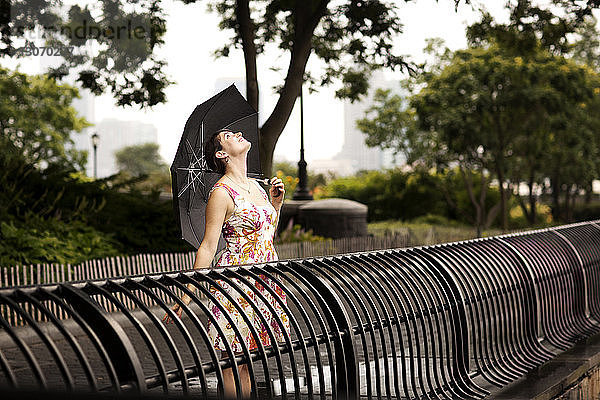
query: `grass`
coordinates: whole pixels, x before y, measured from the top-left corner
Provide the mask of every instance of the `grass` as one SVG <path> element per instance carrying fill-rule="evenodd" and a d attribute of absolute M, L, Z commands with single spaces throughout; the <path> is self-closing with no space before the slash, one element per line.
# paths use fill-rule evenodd
<path fill-rule="evenodd" d="M 370 223 L 368 225 L 368 233 L 378 236 L 392 235 L 396 233 L 401 233 L 408 234 L 411 246 L 431 245 L 440 243 L 444 243 L 472 239 L 477 237 L 475 228 L 471 226 L 461 224 L 449 221 L 436 221 L 426 222 L 419 220 L 409 222 L 394 220 L 387 220 Z M 498 229 L 490 229 L 483 232 L 483 237 L 494 236 L 503 234 L 502 230 Z"/>

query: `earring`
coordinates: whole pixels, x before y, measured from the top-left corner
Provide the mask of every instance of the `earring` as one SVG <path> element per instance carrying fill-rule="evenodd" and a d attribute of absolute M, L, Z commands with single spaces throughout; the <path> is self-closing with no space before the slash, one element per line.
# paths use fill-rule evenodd
<path fill-rule="evenodd" d="M 225 160 L 226 163 L 229 163 L 229 157 L 226 157 Z"/>

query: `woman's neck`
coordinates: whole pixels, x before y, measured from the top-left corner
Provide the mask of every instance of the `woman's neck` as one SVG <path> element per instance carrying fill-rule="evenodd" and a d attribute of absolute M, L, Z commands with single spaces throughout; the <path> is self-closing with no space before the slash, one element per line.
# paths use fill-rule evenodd
<path fill-rule="evenodd" d="M 247 168 L 246 157 L 242 158 L 231 158 L 226 168 L 225 174 L 231 179 L 235 182 L 241 183 L 245 183 L 247 180 Z"/>

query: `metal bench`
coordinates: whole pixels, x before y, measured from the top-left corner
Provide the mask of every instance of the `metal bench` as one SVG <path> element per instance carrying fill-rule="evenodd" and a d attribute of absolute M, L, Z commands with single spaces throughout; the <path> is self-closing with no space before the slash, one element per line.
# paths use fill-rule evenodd
<path fill-rule="evenodd" d="M 223 398 L 223 370 L 232 367 L 236 388 L 240 388 L 237 366 L 247 363 L 254 398 L 420 398 L 449 399 L 486 397 L 491 387 L 503 387 L 583 339 L 600 332 L 600 224 L 595 221 L 529 232 L 426 247 L 386 250 L 283 261 L 250 266 L 23 287 L 0 290 L 0 385 L 8 390 L 69 391 L 83 395 L 92 392 L 114 394 L 196 395 L 202 398 Z M 272 328 L 266 324 L 270 342 L 278 345 L 263 346 L 258 339 L 258 349 L 251 351 L 244 344 L 242 354 L 236 355 L 226 340 L 228 359 L 212 348 L 206 329 L 207 321 L 215 322 L 210 308 L 216 305 L 226 317 L 230 312 L 215 301 L 208 287 L 220 289 L 217 279 L 228 283 L 258 312 L 261 301 L 273 315 L 275 309 L 254 285 L 261 284 L 286 312 L 291 328 L 283 342 L 277 342 Z M 287 304 L 282 302 L 265 280 L 276 282 L 286 292 Z M 176 301 L 184 307 L 184 319 L 178 320 L 169 308 Z M 178 299 L 184 292 L 194 299 L 188 308 Z M 176 324 L 166 326 L 160 319 L 169 312 Z M 257 300 L 250 299 L 239 285 L 252 291 Z M 260 337 L 246 316 L 246 322 L 256 338 Z M 187 283 L 198 289 L 195 293 L 186 288 Z"/>

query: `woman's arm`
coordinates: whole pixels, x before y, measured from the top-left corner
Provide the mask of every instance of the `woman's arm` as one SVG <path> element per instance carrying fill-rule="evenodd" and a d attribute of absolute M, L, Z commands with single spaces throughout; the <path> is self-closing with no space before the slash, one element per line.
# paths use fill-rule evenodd
<path fill-rule="evenodd" d="M 271 198 L 271 202 L 273 206 L 277 212 L 275 227 L 277 228 L 279 222 L 280 216 L 280 211 L 282 207 L 284 199 L 285 193 L 285 187 L 283 182 L 280 178 L 274 177 L 271 180 L 271 186 L 269 190 L 270 198 Z"/>
<path fill-rule="evenodd" d="M 211 194 L 207 203 L 206 212 L 204 237 L 197 251 L 193 269 L 198 269 L 209 268 L 216 252 L 221 230 L 227 214 L 233 213 L 234 204 L 227 192 L 223 189 L 217 188 Z M 183 311 L 177 302 L 172 308 L 180 318 Z M 191 298 L 185 293 L 181 299 L 186 304 L 191 303 Z M 195 292 L 196 288 L 191 283 L 186 286 L 190 291 Z M 172 322 L 167 313 L 163 319 L 167 323 Z"/>
<path fill-rule="evenodd" d="M 208 201 L 205 214 L 205 227 L 203 240 L 197 251 L 193 269 L 201 269 L 210 267 L 212 261 L 216 252 L 221 231 L 227 214 L 233 213 L 233 202 L 225 189 L 217 188 L 211 194 Z"/>

